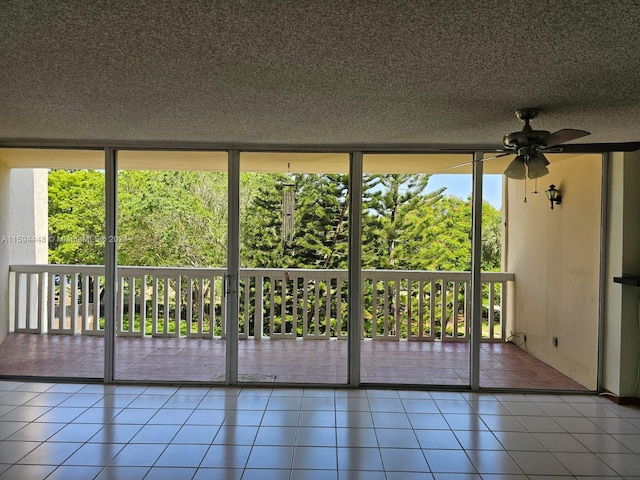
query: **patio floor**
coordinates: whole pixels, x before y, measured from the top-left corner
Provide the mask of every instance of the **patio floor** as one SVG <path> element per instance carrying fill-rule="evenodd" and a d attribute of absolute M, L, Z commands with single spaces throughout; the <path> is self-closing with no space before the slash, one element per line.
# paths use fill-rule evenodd
<path fill-rule="evenodd" d="M 119 380 L 220 382 L 224 380 L 225 364 L 225 341 L 220 339 L 154 338 L 129 338 L 117 337 L 115 378 Z M 377 341 L 363 340 L 361 348 L 361 378 L 363 383 L 468 386 L 470 345 L 466 343 L 391 341 Z M 340 340 L 252 340 L 239 341 L 239 380 L 250 382 L 346 384 L 347 379 L 347 342 Z M 0 346 L 0 375 L 88 378 L 102 378 L 104 352 L 103 337 L 23 334 L 10 334 Z M 572 390 L 587 390 L 583 386 L 514 345 L 505 343 L 494 343 L 481 345 L 480 377 L 482 387 Z"/>

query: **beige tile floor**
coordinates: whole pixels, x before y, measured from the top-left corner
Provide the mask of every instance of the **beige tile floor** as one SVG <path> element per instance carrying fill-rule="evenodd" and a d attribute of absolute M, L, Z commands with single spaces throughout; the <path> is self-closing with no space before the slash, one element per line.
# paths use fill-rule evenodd
<path fill-rule="evenodd" d="M 188 381 L 207 382 L 224 380 L 226 341 L 198 339 L 128 338 L 117 337 L 116 342 L 116 378 L 120 380 L 147 381 Z M 239 343 L 239 379 L 253 382 L 344 384 L 347 380 L 347 341 L 341 341 L 300 340 L 244 340 Z M 361 345 L 362 383 L 464 386 L 469 384 L 469 344 L 465 343 L 364 341 Z M 102 337 L 22 334 L 11 334 L 0 347 L 0 375 L 11 375 L 51 377 L 102 378 L 104 349 Z M 485 387 L 528 388 L 567 390 L 584 390 L 583 386 L 511 344 L 495 343 L 481 345 L 481 385 Z"/>
<path fill-rule="evenodd" d="M 243 387 L 194 387 L 0 381 L 0 480 L 116 479 L 121 480 L 187 479 L 264 480 L 359 480 L 550 479 L 591 478 L 640 479 L 640 408 L 615 405 L 609 399 L 590 394 L 521 394 L 369 389 Z"/>

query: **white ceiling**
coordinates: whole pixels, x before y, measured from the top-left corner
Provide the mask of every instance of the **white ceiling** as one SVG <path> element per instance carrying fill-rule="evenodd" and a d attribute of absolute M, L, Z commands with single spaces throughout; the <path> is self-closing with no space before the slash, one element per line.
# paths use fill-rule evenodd
<path fill-rule="evenodd" d="M 544 110 L 533 126 L 552 131 L 562 128 L 579 128 L 593 133 L 578 142 L 625 142 L 640 141 L 640 1 L 586 0 L 546 1 L 458 0 L 414 1 L 351 0 L 175 0 L 99 1 L 3 0 L 0 4 L 0 146 L 40 145 L 151 145 L 253 147 L 377 148 L 498 147 L 504 134 L 521 128 L 512 111 L 520 107 L 538 107 Z"/>

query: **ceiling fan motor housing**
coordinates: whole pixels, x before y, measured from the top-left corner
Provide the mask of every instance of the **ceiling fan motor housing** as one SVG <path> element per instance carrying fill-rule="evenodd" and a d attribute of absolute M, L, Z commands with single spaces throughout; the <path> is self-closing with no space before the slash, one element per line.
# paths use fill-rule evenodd
<path fill-rule="evenodd" d="M 546 139 L 550 136 L 550 131 L 535 130 L 524 131 L 515 132 L 505 135 L 503 141 L 504 146 L 510 149 L 517 150 L 523 147 L 531 146 L 544 147 L 546 146 Z"/>

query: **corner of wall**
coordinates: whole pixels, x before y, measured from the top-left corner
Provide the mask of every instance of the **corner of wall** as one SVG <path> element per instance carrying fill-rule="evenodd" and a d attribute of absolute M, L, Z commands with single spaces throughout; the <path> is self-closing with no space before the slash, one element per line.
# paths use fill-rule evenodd
<path fill-rule="evenodd" d="M 601 158 L 598 154 L 571 158 L 553 159 L 549 176 L 538 182 L 537 188 L 530 182 L 509 180 L 507 194 L 506 268 L 517 275 L 509 297 L 507 329 L 527 334 L 526 351 L 590 389 L 597 389 L 597 343 L 600 279 L 599 259 L 600 255 L 601 173 Z M 560 188 L 564 198 L 561 204 L 552 211 L 544 191 L 551 182 Z M 559 342 L 554 347 L 554 336 Z"/>

